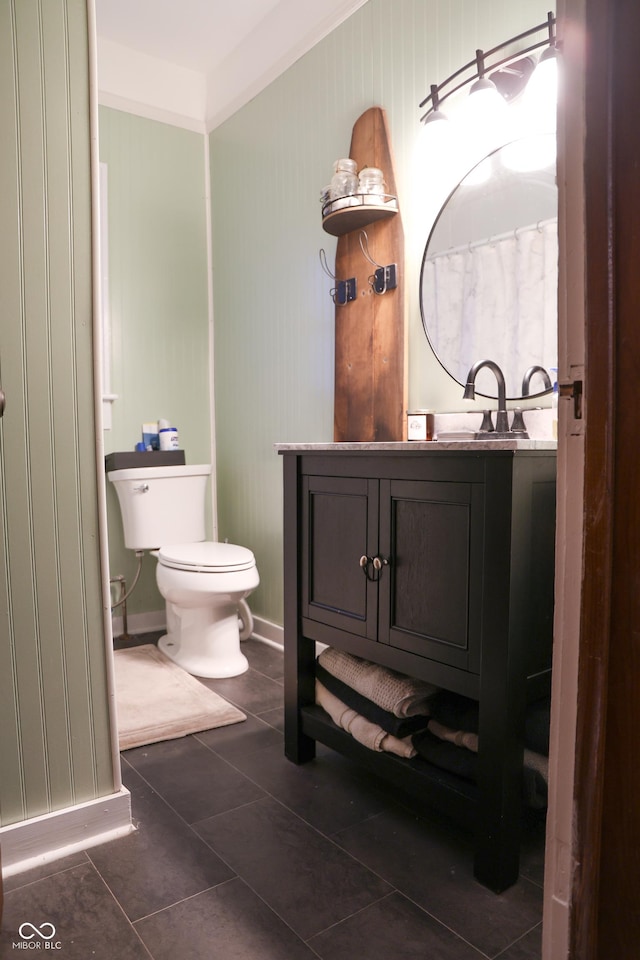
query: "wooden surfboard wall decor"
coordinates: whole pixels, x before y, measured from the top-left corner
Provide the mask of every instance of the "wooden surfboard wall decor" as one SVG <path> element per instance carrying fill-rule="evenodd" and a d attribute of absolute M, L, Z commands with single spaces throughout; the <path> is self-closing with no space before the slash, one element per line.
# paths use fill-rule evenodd
<path fill-rule="evenodd" d="M 385 111 L 379 107 L 372 107 L 362 114 L 353 127 L 349 156 L 356 161 L 358 171 L 365 167 L 379 168 L 384 174 L 386 195 L 397 200 L 387 201 L 388 210 L 367 209 L 367 203 L 335 212 L 322 220 L 325 230 L 338 236 L 335 271 L 337 280 L 356 279 L 355 298 L 335 307 L 335 365 L 334 442 L 398 441 L 406 439 L 407 359 L 404 307 L 404 234 L 399 210 L 392 156 Z M 395 265 L 395 288 L 376 294 L 372 282 L 377 264 L 383 267 Z M 375 265 L 363 254 L 363 243 Z"/>

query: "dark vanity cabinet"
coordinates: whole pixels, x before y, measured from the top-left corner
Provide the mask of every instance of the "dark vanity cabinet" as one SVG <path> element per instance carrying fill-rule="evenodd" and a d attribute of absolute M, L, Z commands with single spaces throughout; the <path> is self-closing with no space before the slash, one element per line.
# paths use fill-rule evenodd
<path fill-rule="evenodd" d="M 450 449 L 430 444 L 416 450 L 392 444 L 376 448 L 334 444 L 320 449 L 284 447 L 285 597 L 285 750 L 290 760 L 300 764 L 313 758 L 318 739 L 395 782 L 425 805 L 463 818 L 477 833 L 475 872 L 480 881 L 499 892 L 517 880 L 521 807 L 522 736 L 526 703 L 549 693 L 553 607 L 555 508 L 555 450 L 516 449 Z M 336 726 L 314 702 L 315 641 L 330 645 L 479 701 L 479 744 L 477 784 L 462 780 L 425 763 L 368 751 Z"/>
<path fill-rule="evenodd" d="M 481 563 L 483 517 L 480 487 L 472 483 L 305 475 L 302 482 L 302 618 L 454 666 L 477 670 L 479 663 L 480 592 L 476 589 L 480 578 L 471 574 Z"/>

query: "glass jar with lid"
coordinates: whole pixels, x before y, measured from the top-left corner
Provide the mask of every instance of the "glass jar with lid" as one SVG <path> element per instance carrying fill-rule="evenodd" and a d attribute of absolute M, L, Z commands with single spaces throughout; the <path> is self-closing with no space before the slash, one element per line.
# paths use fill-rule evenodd
<path fill-rule="evenodd" d="M 382 170 L 372 167 L 365 167 L 360 172 L 358 189 L 361 194 L 368 195 L 375 197 L 376 202 L 381 201 L 385 193 L 385 187 L 384 178 Z"/>
<path fill-rule="evenodd" d="M 334 165 L 334 173 L 330 184 L 331 200 L 354 195 L 357 191 L 358 185 L 357 166 L 355 161 L 349 158 L 343 158 L 336 161 Z"/>

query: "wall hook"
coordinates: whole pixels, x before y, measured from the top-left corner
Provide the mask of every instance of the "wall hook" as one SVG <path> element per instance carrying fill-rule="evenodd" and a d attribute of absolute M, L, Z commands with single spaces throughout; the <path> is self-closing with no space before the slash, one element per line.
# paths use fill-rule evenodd
<path fill-rule="evenodd" d="M 359 243 L 363 254 L 368 261 L 374 266 L 378 268 L 382 267 L 383 265 L 374 260 L 369 251 L 369 243 L 368 236 L 365 230 L 361 229 L 359 236 Z"/>
<path fill-rule="evenodd" d="M 337 280 L 336 276 L 330 269 L 328 265 L 325 251 L 322 247 L 319 252 L 319 257 L 322 269 L 328 277 L 337 283 L 329 292 L 335 305 L 344 305 L 356 299 L 357 291 L 357 287 L 356 278 L 350 278 L 346 280 Z"/>
<path fill-rule="evenodd" d="M 381 295 L 397 287 L 396 264 L 393 264 L 385 266 L 377 262 L 370 254 L 368 236 L 365 230 L 361 230 L 359 236 L 359 241 L 362 252 L 368 262 L 372 264 L 376 269 L 373 275 L 367 278 L 375 294 Z"/>
<path fill-rule="evenodd" d="M 332 273 L 328 266 L 326 254 L 324 248 L 320 248 L 319 253 L 319 257 L 322 269 L 329 278 L 335 280 L 336 278 L 334 273 Z"/>

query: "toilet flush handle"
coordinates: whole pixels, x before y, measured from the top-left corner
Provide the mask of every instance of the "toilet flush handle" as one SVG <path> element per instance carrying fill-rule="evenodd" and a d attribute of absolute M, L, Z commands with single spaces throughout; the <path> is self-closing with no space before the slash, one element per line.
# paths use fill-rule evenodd
<path fill-rule="evenodd" d="M 134 492 L 144 493 L 148 492 L 149 488 L 149 487 L 148 483 L 143 483 L 133 488 Z"/>

